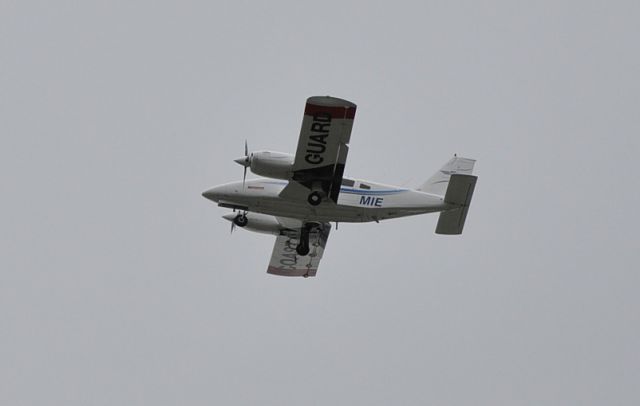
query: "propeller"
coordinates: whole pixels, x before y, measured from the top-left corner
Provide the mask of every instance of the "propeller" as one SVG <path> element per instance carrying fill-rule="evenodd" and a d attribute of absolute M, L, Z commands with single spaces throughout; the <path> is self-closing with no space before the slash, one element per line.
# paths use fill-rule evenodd
<path fill-rule="evenodd" d="M 236 216 L 235 209 L 233 213 L 229 213 L 225 215 L 222 216 L 223 218 L 231 223 L 230 231 L 231 235 L 234 231 L 236 227 L 234 220 Z"/>
<path fill-rule="evenodd" d="M 246 178 L 247 168 L 250 167 L 253 154 L 249 155 L 247 142 L 245 139 L 244 152 L 244 157 L 235 159 L 234 162 L 238 163 L 244 167 L 243 178 L 243 189 L 244 189 Z"/>

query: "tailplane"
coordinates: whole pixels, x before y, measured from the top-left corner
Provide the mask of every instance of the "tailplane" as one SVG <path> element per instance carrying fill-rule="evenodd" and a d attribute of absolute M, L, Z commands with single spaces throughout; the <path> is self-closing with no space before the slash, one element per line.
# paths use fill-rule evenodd
<path fill-rule="evenodd" d="M 421 186 L 417 190 L 428 193 L 437 195 L 444 196 L 447 191 L 450 179 L 452 174 L 472 175 L 475 160 L 455 156 L 450 160 L 436 173 Z"/>
<path fill-rule="evenodd" d="M 435 232 L 439 234 L 457 235 L 462 233 L 477 179 L 477 176 L 458 174 L 452 174 L 450 178 L 444 199 L 445 203 L 453 207 L 451 209 L 441 212 Z"/>

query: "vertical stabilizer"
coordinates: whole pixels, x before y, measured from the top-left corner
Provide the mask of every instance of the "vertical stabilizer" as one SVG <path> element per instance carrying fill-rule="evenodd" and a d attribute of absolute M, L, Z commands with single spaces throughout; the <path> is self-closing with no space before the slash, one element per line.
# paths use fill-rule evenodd
<path fill-rule="evenodd" d="M 428 193 L 437 195 L 444 196 L 448 186 L 451 175 L 453 174 L 472 175 L 475 160 L 455 156 L 450 160 L 436 173 L 430 178 L 419 188 L 417 190 Z"/>

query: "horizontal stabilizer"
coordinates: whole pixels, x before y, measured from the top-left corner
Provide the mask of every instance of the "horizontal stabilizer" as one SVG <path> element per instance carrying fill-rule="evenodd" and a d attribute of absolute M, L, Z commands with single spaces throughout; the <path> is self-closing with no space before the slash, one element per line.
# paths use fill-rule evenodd
<path fill-rule="evenodd" d="M 477 179 L 477 176 L 468 175 L 452 174 L 445 195 L 445 203 L 458 206 L 446 211 L 441 212 L 435 232 L 438 234 L 457 235 L 462 233 L 464 225 L 471 201 Z"/>
<path fill-rule="evenodd" d="M 450 179 L 444 200 L 447 203 L 467 207 L 470 205 L 471 200 L 477 179 L 478 176 L 457 174 L 452 174 Z"/>

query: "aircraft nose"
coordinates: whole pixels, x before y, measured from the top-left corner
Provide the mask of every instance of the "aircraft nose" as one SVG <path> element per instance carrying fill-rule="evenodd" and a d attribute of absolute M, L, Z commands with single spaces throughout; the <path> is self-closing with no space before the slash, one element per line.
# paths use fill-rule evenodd
<path fill-rule="evenodd" d="M 212 201 L 217 202 L 219 199 L 220 198 L 220 194 L 218 193 L 217 188 L 212 188 L 202 193 L 202 196 Z"/>

